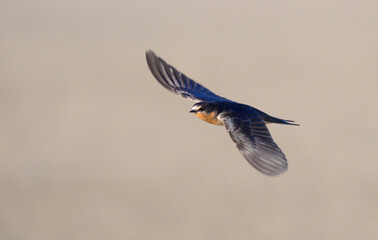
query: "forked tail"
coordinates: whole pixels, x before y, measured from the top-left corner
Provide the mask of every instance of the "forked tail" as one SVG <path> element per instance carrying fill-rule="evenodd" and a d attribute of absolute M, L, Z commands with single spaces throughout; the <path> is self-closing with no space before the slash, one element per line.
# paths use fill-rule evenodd
<path fill-rule="evenodd" d="M 295 121 L 290 120 L 286 120 L 278 118 L 273 117 L 259 110 L 258 111 L 260 115 L 266 123 L 274 123 L 279 124 L 292 125 L 299 126 L 299 124 L 295 123 Z"/>

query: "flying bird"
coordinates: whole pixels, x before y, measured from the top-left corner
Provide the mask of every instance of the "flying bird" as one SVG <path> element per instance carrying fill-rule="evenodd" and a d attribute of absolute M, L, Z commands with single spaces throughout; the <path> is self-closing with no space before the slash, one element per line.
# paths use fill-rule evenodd
<path fill-rule="evenodd" d="M 264 174 L 271 176 L 275 176 L 283 173 L 288 169 L 288 165 L 285 155 L 274 141 L 267 128 L 266 124 L 271 123 L 291 125 L 299 125 L 292 121 L 273 117 L 251 106 L 235 102 L 217 95 L 200 84 L 194 81 L 167 63 L 161 58 L 156 55 L 152 50 L 146 51 L 146 58 L 148 66 L 153 75 L 160 84 L 168 90 L 176 94 L 195 102 L 190 111 L 192 113 L 202 120 L 212 124 L 225 126 L 225 127 L 231 138 L 242 155 L 251 165 Z"/>

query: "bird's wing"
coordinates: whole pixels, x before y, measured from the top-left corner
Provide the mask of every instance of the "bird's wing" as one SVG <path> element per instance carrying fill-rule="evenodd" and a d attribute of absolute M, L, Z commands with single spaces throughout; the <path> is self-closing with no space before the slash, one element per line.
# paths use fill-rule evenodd
<path fill-rule="evenodd" d="M 196 102 L 207 101 L 216 101 L 214 102 L 224 101 L 233 102 L 225 98 L 220 97 L 198 83 L 192 80 L 168 64 L 162 59 L 156 55 L 153 51 L 150 50 L 146 52 L 146 57 L 147 63 L 151 72 L 161 85 L 170 91 L 183 97 L 192 100 Z"/>
<path fill-rule="evenodd" d="M 284 154 L 273 140 L 263 120 L 256 111 L 255 116 L 242 116 L 232 115 L 220 117 L 230 136 L 245 159 L 258 170 L 264 174 L 273 176 L 278 175 L 286 171 L 288 167 L 287 161 Z"/>

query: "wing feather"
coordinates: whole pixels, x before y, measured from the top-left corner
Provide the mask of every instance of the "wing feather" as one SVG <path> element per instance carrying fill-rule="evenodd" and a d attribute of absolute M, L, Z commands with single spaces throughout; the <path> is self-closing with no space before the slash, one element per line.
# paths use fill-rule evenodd
<path fill-rule="evenodd" d="M 168 90 L 185 98 L 192 100 L 196 102 L 207 101 L 212 101 L 217 102 L 222 101 L 233 102 L 225 98 L 219 96 L 215 94 L 200 84 L 187 77 L 187 76 L 177 70 L 172 66 L 168 64 L 162 59 L 156 55 L 153 51 L 150 50 L 146 52 L 146 59 L 150 70 L 159 83 Z"/>
<path fill-rule="evenodd" d="M 250 118 L 246 116 L 240 116 L 234 115 L 223 117 L 222 121 L 228 132 L 232 140 L 235 142 L 238 149 L 246 160 L 259 171 L 267 175 L 273 176 L 281 174 L 287 170 L 288 166 L 287 161 L 284 154 L 278 146 L 273 140 L 262 118 L 261 118 L 256 111 L 254 118 Z"/>

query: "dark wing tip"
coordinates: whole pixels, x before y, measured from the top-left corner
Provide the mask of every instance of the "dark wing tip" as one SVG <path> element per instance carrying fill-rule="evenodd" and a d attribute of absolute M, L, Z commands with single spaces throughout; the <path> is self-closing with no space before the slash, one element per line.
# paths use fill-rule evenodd
<path fill-rule="evenodd" d="M 248 159 L 248 157 L 245 158 L 256 168 L 256 169 L 265 174 L 269 176 L 277 176 L 282 174 L 287 171 L 288 167 L 287 159 L 283 156 L 276 155 L 274 156 L 267 156 L 266 157 L 267 153 L 264 153 L 260 156 L 256 156 L 252 159 Z"/>
<path fill-rule="evenodd" d="M 151 50 L 146 50 L 146 57 L 147 61 L 148 61 L 154 58 L 157 58 L 156 54 Z"/>
<path fill-rule="evenodd" d="M 222 121 L 227 130 L 230 135 L 231 139 L 235 142 L 237 147 L 244 158 L 254 167 L 263 174 L 271 176 L 276 176 L 285 172 L 288 168 L 288 164 L 285 155 L 273 140 L 264 122 L 256 112 L 256 118 L 251 123 L 250 116 L 239 117 L 241 116 L 227 116 Z"/>
<path fill-rule="evenodd" d="M 219 96 L 215 94 L 200 84 L 192 80 L 159 57 L 151 50 L 146 50 L 146 60 L 149 68 L 151 72 L 157 81 L 164 87 L 168 90 L 180 96 L 197 102 L 202 101 L 224 101 L 233 102 L 229 100 Z"/>
<path fill-rule="evenodd" d="M 154 75 L 156 77 L 154 73 L 156 72 L 156 69 L 157 71 L 155 64 L 156 66 L 157 57 L 155 53 L 151 50 L 147 50 L 146 53 L 146 60 L 149 68 Z"/>
<path fill-rule="evenodd" d="M 149 66 L 151 65 L 149 64 L 153 62 L 153 59 L 157 58 L 155 53 L 151 50 L 147 50 L 145 54 L 146 55 L 146 59 Z"/>
<path fill-rule="evenodd" d="M 153 75 L 157 78 L 159 78 L 159 76 L 157 74 L 159 73 L 156 65 L 158 61 L 158 58 L 156 54 L 151 50 L 147 50 L 146 53 L 146 60 L 149 68 Z"/>
<path fill-rule="evenodd" d="M 241 153 L 246 160 L 259 171 L 264 174 L 270 176 L 277 176 L 285 172 L 288 168 L 288 164 L 285 156 L 275 143 L 270 146 L 261 147 L 263 146 L 257 146 L 254 152 L 249 151 L 248 147 L 242 146 L 244 147 L 238 146 L 238 148 Z"/>
<path fill-rule="evenodd" d="M 160 58 L 151 50 L 147 50 L 146 53 L 146 58 L 147 64 L 151 72 L 157 81 L 164 87 L 170 91 L 174 93 L 176 93 L 176 89 L 175 88 L 172 84 L 167 81 L 171 80 L 168 77 L 164 75 L 165 68 L 169 67 L 165 61 Z"/>

